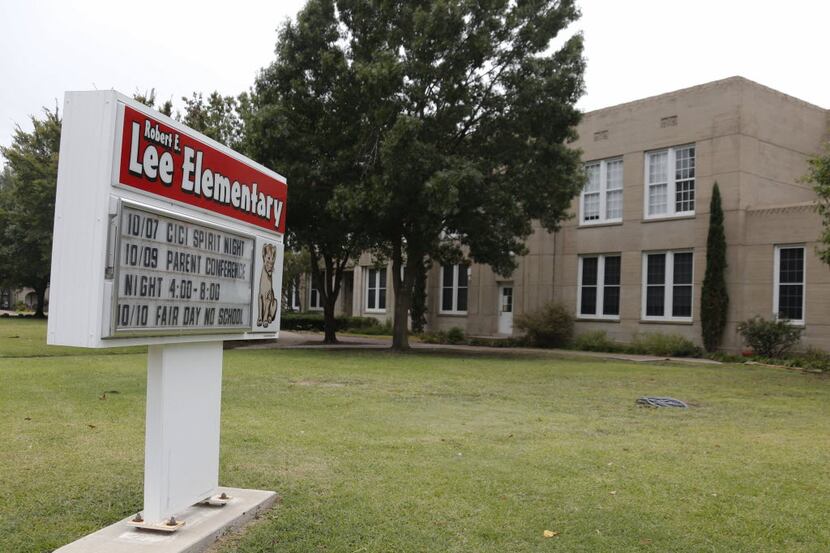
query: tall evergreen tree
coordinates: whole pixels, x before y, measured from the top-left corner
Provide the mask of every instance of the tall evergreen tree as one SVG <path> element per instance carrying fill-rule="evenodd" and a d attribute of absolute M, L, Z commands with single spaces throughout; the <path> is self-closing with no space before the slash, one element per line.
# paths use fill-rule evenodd
<path fill-rule="evenodd" d="M 701 309 L 702 336 L 705 349 L 710 352 L 719 349 L 727 320 L 729 299 L 726 285 L 725 272 L 727 267 L 726 256 L 726 244 L 724 230 L 724 218 L 719 189 L 717 181 L 714 185 L 710 205 L 710 216 L 707 242 L 706 269 L 702 290 Z"/>
<path fill-rule="evenodd" d="M 830 143 L 827 143 L 822 154 L 812 157 L 809 161 L 809 170 L 804 180 L 813 185 L 818 198 L 816 206 L 822 221 L 822 233 L 819 239 L 818 255 L 824 263 L 830 264 Z"/>

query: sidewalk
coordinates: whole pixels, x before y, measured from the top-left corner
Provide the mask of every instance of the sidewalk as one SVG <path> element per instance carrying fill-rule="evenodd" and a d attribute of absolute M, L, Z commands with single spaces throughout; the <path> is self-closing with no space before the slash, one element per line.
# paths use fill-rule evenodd
<path fill-rule="evenodd" d="M 412 340 L 409 345 L 416 350 L 487 353 L 492 355 L 507 354 L 548 355 L 556 357 L 577 357 L 645 363 L 670 361 L 696 364 L 717 365 L 722 363 L 710 359 L 666 357 L 617 353 L 592 352 L 571 350 L 518 347 L 496 347 L 438 344 L 429 344 Z M 328 349 L 337 350 L 360 349 L 387 349 L 391 347 L 391 337 L 381 336 L 358 336 L 338 334 L 338 344 L 323 344 L 321 333 L 306 332 L 280 331 L 279 340 L 262 343 L 241 344 L 234 349 Z"/>

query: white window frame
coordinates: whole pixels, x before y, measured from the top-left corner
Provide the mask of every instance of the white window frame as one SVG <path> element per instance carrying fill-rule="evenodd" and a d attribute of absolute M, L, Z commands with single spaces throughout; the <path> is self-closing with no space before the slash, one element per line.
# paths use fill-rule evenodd
<path fill-rule="evenodd" d="M 807 261 L 806 248 L 804 244 L 783 244 L 774 246 L 774 271 L 773 280 L 774 284 L 773 291 L 773 318 L 779 320 L 780 280 L 780 251 L 783 249 L 801 249 L 803 253 L 802 258 L 802 279 L 801 283 L 802 289 L 802 318 L 798 320 L 792 319 L 780 319 L 786 321 L 793 325 L 800 326 L 804 326 L 806 318 L 806 293 L 807 291 L 806 278 Z M 795 283 L 786 283 L 789 284 L 797 284 Z"/>
<path fill-rule="evenodd" d="M 645 152 L 644 163 L 644 193 L 643 216 L 644 220 L 655 220 L 678 217 L 690 217 L 695 215 L 695 208 L 697 200 L 697 151 L 695 142 Z M 676 151 L 693 147 L 695 154 L 695 168 L 694 187 L 695 199 L 693 203 L 693 209 L 688 211 L 676 211 L 676 192 L 677 188 L 676 169 Z M 667 208 L 665 213 L 649 214 L 650 185 L 649 178 L 650 157 L 665 152 L 667 156 Z"/>
<path fill-rule="evenodd" d="M 623 219 L 622 214 L 622 210 L 624 207 L 624 171 L 625 169 L 622 156 L 588 162 L 584 164 L 585 168 L 597 165 L 600 167 L 599 188 L 598 192 L 587 192 L 584 187 L 580 194 L 580 201 L 579 205 L 580 217 L 580 226 L 586 226 L 608 224 L 621 223 Z M 611 190 L 608 189 L 608 163 L 619 162 L 624 165 L 622 169 L 623 172 L 621 186 Z M 621 193 L 621 213 L 620 217 L 612 218 L 607 218 L 607 196 L 609 192 L 617 191 L 618 189 Z M 599 194 L 599 218 L 592 220 L 585 220 L 585 198 L 586 194 Z"/>
<path fill-rule="evenodd" d="M 576 317 L 579 319 L 586 319 L 620 321 L 620 314 L 612 315 L 607 315 L 603 314 L 604 309 L 605 267 L 605 257 L 620 257 L 620 284 L 616 285 L 621 291 L 621 285 L 622 269 L 621 264 L 622 258 L 621 253 L 608 253 L 606 254 L 585 254 L 579 256 L 577 282 L 577 298 Z M 596 305 L 597 309 L 595 314 L 582 314 L 582 307 L 583 271 L 583 260 L 586 258 L 597 258 L 597 282 L 596 286 L 597 292 Z M 622 295 L 620 292 L 620 304 L 617 311 L 621 311 Z"/>
<path fill-rule="evenodd" d="M 439 314 L 467 315 L 468 310 L 458 310 L 459 273 L 462 268 L 467 271 L 467 304 L 469 308 L 470 295 L 469 294 L 471 275 L 471 267 L 462 263 L 449 266 L 441 266 L 440 282 L 439 306 Z M 452 300 L 452 309 L 449 310 L 443 309 L 444 279 L 443 279 L 445 267 L 453 267 Z"/>
<path fill-rule="evenodd" d="M 647 321 L 683 322 L 688 323 L 694 321 L 695 293 L 695 257 L 693 249 L 681 249 L 679 250 L 669 250 L 647 251 L 642 252 L 641 295 L 641 319 Z M 674 254 L 692 253 L 692 277 L 690 285 L 682 285 L 691 287 L 690 310 L 690 317 L 677 317 L 670 315 L 673 311 L 674 267 Z M 666 254 L 665 261 L 664 302 L 664 316 L 647 316 L 648 260 L 648 255 Z"/>
<path fill-rule="evenodd" d="M 386 295 L 387 287 L 387 281 L 384 279 L 382 288 L 380 279 L 381 271 L 386 271 L 386 267 L 366 267 L 365 272 L 366 276 L 364 290 L 364 308 L 367 313 L 385 313 L 387 308 L 369 307 L 369 289 L 375 289 L 375 306 L 379 305 L 380 291 L 383 290 L 384 296 L 384 304 L 388 303 Z M 375 276 L 373 284 L 372 279 L 373 271 Z M 384 276 L 388 276 L 388 272 Z"/>

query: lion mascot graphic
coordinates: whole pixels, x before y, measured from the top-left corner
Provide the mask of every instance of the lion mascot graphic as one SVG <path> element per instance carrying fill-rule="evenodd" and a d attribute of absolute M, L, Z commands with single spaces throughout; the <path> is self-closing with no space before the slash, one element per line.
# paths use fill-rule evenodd
<path fill-rule="evenodd" d="M 272 244 L 265 244 L 262 249 L 263 265 L 260 277 L 259 294 L 259 314 L 256 326 L 267 327 L 273 322 L 276 317 L 277 303 L 273 287 L 273 272 L 276 255 L 276 247 Z"/>

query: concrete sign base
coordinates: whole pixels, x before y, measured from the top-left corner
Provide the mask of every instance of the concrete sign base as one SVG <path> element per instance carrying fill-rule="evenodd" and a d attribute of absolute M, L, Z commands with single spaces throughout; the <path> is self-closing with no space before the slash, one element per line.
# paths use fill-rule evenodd
<path fill-rule="evenodd" d="M 243 526 L 263 511 L 271 507 L 277 500 L 277 493 L 270 491 L 254 490 L 220 487 L 218 493 L 225 492 L 230 499 L 224 506 L 214 506 L 202 504 L 191 506 L 176 514 L 177 520 L 183 520 L 187 523 L 175 533 L 164 533 L 133 528 L 129 524 L 133 516 L 127 518 L 56 550 L 56 553 L 200 553 L 211 545 L 221 536 L 233 529 Z"/>

